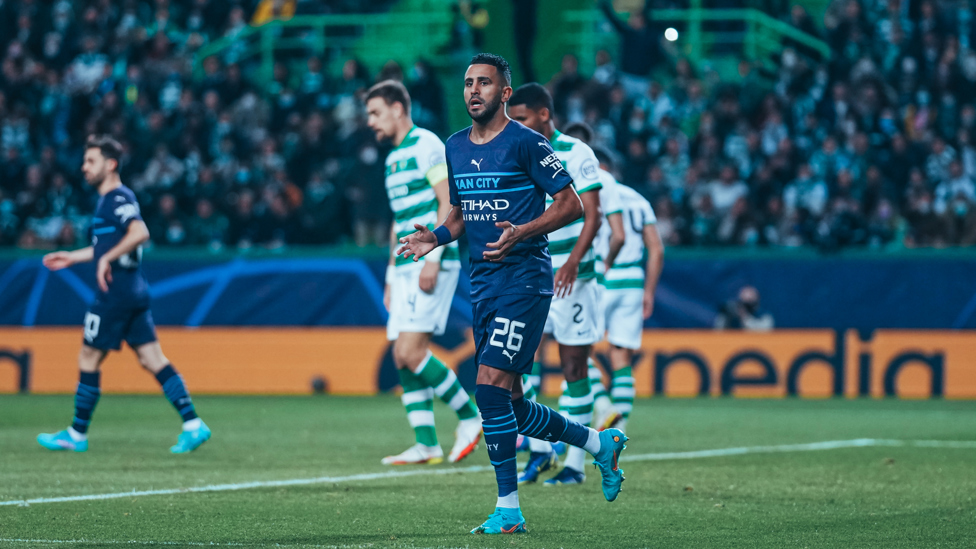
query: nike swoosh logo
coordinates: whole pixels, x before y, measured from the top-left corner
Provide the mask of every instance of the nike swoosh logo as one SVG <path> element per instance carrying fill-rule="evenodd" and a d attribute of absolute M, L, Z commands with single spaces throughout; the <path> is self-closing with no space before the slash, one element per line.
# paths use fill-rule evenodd
<path fill-rule="evenodd" d="M 511 527 L 510 529 L 500 528 L 503 533 L 510 534 L 515 532 L 517 528 L 518 528 L 523 524 L 521 523 L 517 523 L 517 524 Z"/>

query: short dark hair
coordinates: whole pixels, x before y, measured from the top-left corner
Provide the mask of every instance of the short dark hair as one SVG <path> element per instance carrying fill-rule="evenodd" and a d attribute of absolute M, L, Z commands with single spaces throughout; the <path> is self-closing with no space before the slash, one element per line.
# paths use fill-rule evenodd
<path fill-rule="evenodd" d="M 407 88 L 400 82 L 395 80 L 385 80 L 373 85 L 367 92 L 366 99 L 367 103 L 370 99 L 378 97 L 383 99 L 389 105 L 399 102 L 403 105 L 405 114 L 410 115 L 411 101 Z"/>
<path fill-rule="evenodd" d="M 505 85 L 510 87 L 512 78 L 510 66 L 508 62 L 502 57 L 498 55 L 490 53 L 480 53 L 473 56 L 469 65 L 482 64 L 494 66 L 502 78 Z"/>
<path fill-rule="evenodd" d="M 99 149 L 102 155 L 107 159 L 115 160 L 119 164 L 123 154 L 123 147 L 117 140 L 106 134 L 92 134 L 87 138 L 85 150 L 94 148 Z"/>
<path fill-rule="evenodd" d="M 615 165 L 615 161 L 612 153 L 607 149 L 601 146 L 593 146 L 592 149 L 596 157 L 598 162 L 607 166 L 608 168 L 613 169 Z"/>
<path fill-rule="evenodd" d="M 524 105 L 531 110 L 536 111 L 545 108 L 549 110 L 550 117 L 554 116 L 554 106 L 552 97 L 548 90 L 543 86 L 537 83 L 528 83 L 521 86 L 514 91 L 508 102 L 508 106 L 513 106 Z"/>
<path fill-rule="evenodd" d="M 574 122 L 569 124 L 564 128 L 563 133 L 579 139 L 588 145 L 592 142 L 593 136 L 593 131 L 588 124 L 581 122 Z"/>

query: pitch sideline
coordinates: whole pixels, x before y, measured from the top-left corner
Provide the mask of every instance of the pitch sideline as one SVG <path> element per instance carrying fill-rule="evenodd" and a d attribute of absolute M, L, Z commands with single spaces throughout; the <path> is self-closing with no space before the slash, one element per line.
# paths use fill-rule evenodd
<path fill-rule="evenodd" d="M 334 483 L 338 483 L 418 476 L 431 476 L 460 473 L 472 473 L 493 471 L 492 466 L 470 466 L 457 468 L 423 469 L 309 478 L 210 485 L 193 487 L 95 494 L 2 501 L 0 506 L 28 506 L 34 504 L 100 500 L 191 493 L 215 492 Z M 883 447 L 904 447 L 976 449 L 976 441 L 908 440 L 859 438 L 861 439 L 827 441 L 793 444 L 737 447 L 691 451 L 651 453 L 621 456 L 620 462 L 660 461 L 734 456 L 752 454 L 822 451 L 850 448 Z"/>

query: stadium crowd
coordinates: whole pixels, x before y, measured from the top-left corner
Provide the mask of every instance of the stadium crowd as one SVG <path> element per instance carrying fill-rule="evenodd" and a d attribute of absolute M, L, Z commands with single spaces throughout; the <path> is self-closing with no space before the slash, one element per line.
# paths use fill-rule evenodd
<path fill-rule="evenodd" d="M 81 147 L 88 133 L 105 132 L 119 137 L 126 147 L 121 176 L 138 193 L 154 246 L 205 246 L 213 249 L 339 242 L 386 243 L 390 215 L 383 186 L 383 148 L 366 128 L 360 95 L 372 82 L 390 77 L 405 80 L 413 98 L 415 121 L 443 135 L 447 132 L 446 94 L 432 67 L 421 60 L 405 70 L 392 62 L 376 75 L 355 60 L 346 60 L 335 78 L 323 58 L 309 57 L 300 69 L 279 61 L 269 90 L 258 89 L 231 58 L 207 58 L 200 78 L 192 78 L 191 54 L 203 44 L 267 18 L 323 9 L 356 11 L 362 3 L 273 0 L 237 3 L 202 0 L 54 1 L 0 2 L 0 247 L 45 248 L 83 244 L 95 198 L 80 178 Z M 585 121 L 595 128 L 601 146 L 617 158 L 618 178 L 652 200 L 666 244 L 682 246 L 873 247 L 976 245 L 976 54 L 973 49 L 976 30 L 968 4 L 953 0 L 836 0 L 827 11 L 823 32 L 799 6 L 783 16 L 788 22 L 827 41 L 835 54 L 826 62 L 800 44 L 782 51 L 771 75 L 743 61 L 736 82 L 719 82 L 682 59 L 672 60 L 661 54 L 659 24 L 644 20 L 655 40 L 646 51 L 652 60 L 617 59 L 601 51 L 593 75 L 582 75 L 570 55 L 550 83 L 559 122 Z M 625 72 L 623 68 L 652 66 L 668 66 L 670 79 Z M 632 20 L 615 26 L 624 35 L 642 23 Z"/>

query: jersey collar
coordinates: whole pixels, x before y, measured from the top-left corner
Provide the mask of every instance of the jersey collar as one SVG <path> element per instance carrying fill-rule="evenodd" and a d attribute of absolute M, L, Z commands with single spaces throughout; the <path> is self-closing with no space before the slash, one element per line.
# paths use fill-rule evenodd
<path fill-rule="evenodd" d="M 400 149 L 404 147 L 404 146 L 408 141 L 408 139 L 412 133 L 412 132 L 418 127 L 414 124 L 408 132 L 404 137 L 400 144 L 393 149 L 393 151 L 399 150 Z"/>

